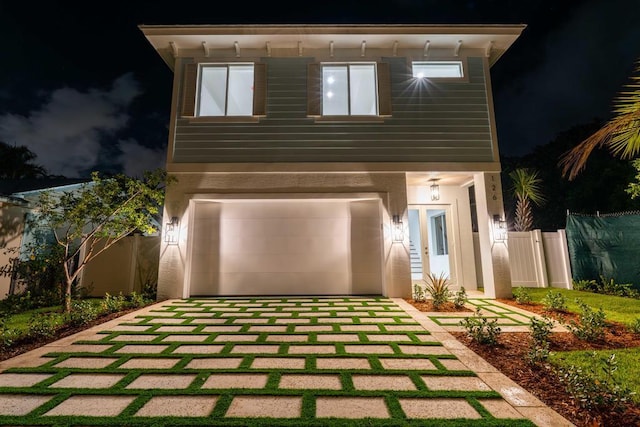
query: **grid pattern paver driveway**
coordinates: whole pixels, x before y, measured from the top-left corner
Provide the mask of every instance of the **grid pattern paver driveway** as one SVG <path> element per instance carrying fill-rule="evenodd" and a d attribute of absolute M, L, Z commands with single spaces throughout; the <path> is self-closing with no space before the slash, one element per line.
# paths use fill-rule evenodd
<path fill-rule="evenodd" d="M 115 419 L 118 425 L 362 425 L 364 417 L 370 425 L 423 425 L 447 421 L 448 425 L 568 426 L 572 425 L 459 343 L 439 325 L 402 300 L 381 297 L 199 298 L 165 301 L 78 334 L 70 340 L 53 343 L 31 353 L 0 363 L 0 403 L 0 420 L 0 424 L 25 425 L 50 422 L 62 425 L 104 425 Z"/>

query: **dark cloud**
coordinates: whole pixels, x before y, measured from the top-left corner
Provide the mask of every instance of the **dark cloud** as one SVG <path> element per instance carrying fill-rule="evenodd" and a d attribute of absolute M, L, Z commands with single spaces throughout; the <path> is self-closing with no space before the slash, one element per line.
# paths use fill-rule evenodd
<path fill-rule="evenodd" d="M 586 123 L 596 118 L 607 119 L 611 113 L 612 100 L 626 82 L 633 69 L 634 62 L 640 55 L 640 28 L 637 24 L 637 19 L 640 14 L 640 3 L 626 0 L 589 1 L 574 10 L 564 25 L 549 33 L 537 47 L 543 54 L 538 65 L 519 75 L 504 77 L 505 81 L 495 95 L 496 115 L 501 153 L 511 155 L 521 155 L 530 152 L 533 147 L 547 143 L 559 132 L 581 123 Z M 501 60 L 509 60 L 510 51 Z M 529 52 L 536 56 L 541 52 Z"/>
<path fill-rule="evenodd" d="M 23 116 L 11 113 L 0 115 L 0 140 L 17 145 L 25 145 L 37 155 L 37 161 L 51 174 L 57 174 L 73 177 L 85 176 L 99 164 L 115 162 L 120 165 L 119 169 L 131 174 L 139 174 L 141 167 L 162 166 L 164 151 L 154 150 L 140 146 L 132 139 L 119 140 L 117 135 L 128 127 L 131 118 L 128 108 L 135 98 L 140 95 L 139 86 L 131 74 L 125 74 L 114 81 L 109 89 L 91 89 L 82 91 L 69 87 L 60 88 L 49 93 L 42 105 Z M 117 145 L 122 154 L 115 159 L 101 159 L 99 154 L 102 144 Z M 135 161 L 129 156 L 136 156 Z"/>

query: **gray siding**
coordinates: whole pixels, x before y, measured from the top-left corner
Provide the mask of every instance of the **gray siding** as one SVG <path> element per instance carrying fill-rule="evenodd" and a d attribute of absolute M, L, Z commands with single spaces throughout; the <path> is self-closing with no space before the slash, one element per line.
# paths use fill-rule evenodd
<path fill-rule="evenodd" d="M 188 119 L 177 119 L 173 162 L 368 162 L 493 162 L 490 126 L 482 58 L 468 58 L 469 82 L 437 82 L 432 84 L 418 83 L 412 79 L 405 58 L 384 58 L 391 66 L 393 116 L 380 123 L 366 122 L 322 123 L 306 117 L 307 99 L 307 65 L 313 58 L 265 58 L 267 65 L 267 115 L 257 123 L 190 123 Z"/>

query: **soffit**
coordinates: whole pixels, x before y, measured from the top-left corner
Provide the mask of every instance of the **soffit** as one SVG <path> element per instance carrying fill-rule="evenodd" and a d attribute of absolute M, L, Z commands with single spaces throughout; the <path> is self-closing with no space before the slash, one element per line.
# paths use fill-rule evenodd
<path fill-rule="evenodd" d="M 362 48 L 364 42 L 366 49 L 449 49 L 456 52 L 460 49 L 484 49 L 491 65 L 514 43 L 526 26 L 522 25 L 347 25 L 234 25 L 212 26 L 207 25 L 189 26 L 140 25 L 140 29 L 148 40 L 173 70 L 176 57 L 192 55 L 193 49 L 201 49 L 203 53 L 213 50 L 237 49 L 237 51 L 263 49 L 266 55 L 272 49 L 297 49 L 301 52 L 305 49 L 330 49 L 331 44 L 336 49 L 355 49 Z"/>

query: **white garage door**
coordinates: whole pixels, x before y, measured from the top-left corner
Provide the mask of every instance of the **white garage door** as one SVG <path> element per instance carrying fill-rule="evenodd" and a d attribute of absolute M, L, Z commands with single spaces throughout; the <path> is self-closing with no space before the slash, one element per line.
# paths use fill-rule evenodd
<path fill-rule="evenodd" d="M 361 295 L 382 293 L 382 250 L 379 200 L 306 200 L 198 201 L 194 203 L 193 225 L 191 231 L 190 296 L 216 295 L 228 296 L 251 295 Z"/>

